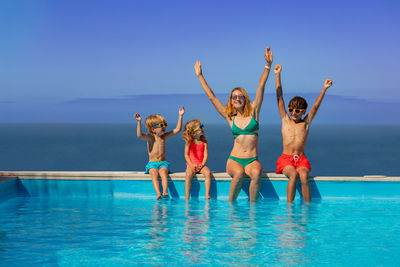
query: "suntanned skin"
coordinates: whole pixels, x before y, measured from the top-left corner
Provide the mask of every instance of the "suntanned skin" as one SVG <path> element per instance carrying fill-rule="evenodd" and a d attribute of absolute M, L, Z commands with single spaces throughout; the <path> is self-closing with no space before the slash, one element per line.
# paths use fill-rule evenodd
<path fill-rule="evenodd" d="M 142 133 L 141 126 L 141 117 L 139 113 L 136 113 L 134 116 L 137 121 L 137 136 L 139 139 L 147 141 L 147 146 L 149 161 L 165 161 L 165 140 L 177 134 L 181 131 L 182 125 L 182 119 L 185 112 L 184 106 L 179 111 L 178 122 L 174 130 L 165 133 L 166 127 L 153 128 L 149 134 Z M 156 199 L 160 199 L 162 195 L 163 196 L 168 196 L 168 169 L 164 167 L 159 170 L 153 168 L 148 171 L 152 178 L 153 185 L 157 195 Z M 160 175 L 163 189 L 163 194 L 161 195 L 158 179 Z"/>
<path fill-rule="evenodd" d="M 283 154 L 303 156 L 304 154 L 307 138 L 309 133 L 310 125 L 315 116 L 327 90 L 332 84 L 332 79 L 326 79 L 321 92 L 308 114 L 303 119 L 302 117 L 306 111 L 298 113 L 294 112 L 287 114 L 282 94 L 281 75 L 282 65 L 277 64 L 274 69 L 276 80 L 276 93 L 279 112 L 282 123 L 283 150 Z M 292 203 L 295 197 L 296 187 L 296 181 L 300 178 L 302 185 L 302 194 L 305 201 L 310 202 L 311 199 L 310 194 L 310 188 L 308 180 L 308 175 L 309 171 L 306 167 L 301 167 L 296 170 L 293 166 L 288 165 L 283 169 L 282 173 L 288 176 L 289 180 L 287 188 L 287 202 Z"/>
<path fill-rule="evenodd" d="M 259 161 L 257 160 L 251 163 L 244 168 L 234 160 L 228 159 L 226 168 L 227 172 L 232 178 L 229 195 L 229 201 L 231 202 L 235 200 L 240 192 L 242 184 L 243 177 L 247 174 L 251 179 L 249 191 L 250 195 L 249 200 L 251 202 L 255 202 L 258 196 L 261 184 L 262 167 Z M 250 122 L 253 116 L 257 122 L 259 119 L 259 114 L 263 100 L 265 84 L 269 75 L 270 69 L 273 59 L 273 54 L 268 46 L 264 55 L 268 68 L 265 68 L 259 82 L 255 99 L 252 104 L 254 110 L 252 116 L 248 116 L 246 117 L 243 115 L 245 102 L 239 99 L 235 100 L 231 99 L 233 105 L 237 112 L 235 120 L 235 124 L 240 128 L 245 128 Z M 231 155 L 232 156 L 240 158 L 248 158 L 258 156 L 257 148 L 258 142 L 258 136 L 250 135 L 240 135 L 235 140 Z M 201 65 L 198 60 L 194 66 L 195 72 L 205 92 L 219 114 L 228 122 L 232 129 L 233 117 L 225 112 L 225 107 L 215 95 L 207 83 L 202 73 Z M 239 90 L 233 91 L 233 96 L 242 94 Z"/>
<path fill-rule="evenodd" d="M 185 144 L 185 158 L 188 164 L 186 169 L 185 190 L 185 198 L 187 201 L 190 197 L 190 193 L 193 175 L 197 173 L 203 174 L 205 178 L 205 199 L 211 199 L 210 195 L 211 179 L 211 172 L 207 166 L 205 166 L 207 162 L 208 158 L 208 145 L 206 141 L 204 144 L 204 157 L 201 165 L 197 165 L 193 163 L 190 159 L 189 154 L 189 150 L 190 144 Z M 192 139 L 195 144 L 201 144 L 202 142 L 201 138 L 204 136 L 204 130 L 199 128 L 194 134 L 193 132 Z"/>

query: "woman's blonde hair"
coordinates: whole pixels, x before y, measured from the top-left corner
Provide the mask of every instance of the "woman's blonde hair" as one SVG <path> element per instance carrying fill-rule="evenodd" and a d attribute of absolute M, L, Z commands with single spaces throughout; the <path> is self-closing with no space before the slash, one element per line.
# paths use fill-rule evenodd
<path fill-rule="evenodd" d="M 244 96 L 245 97 L 244 102 L 245 100 L 244 109 L 244 114 L 242 114 L 246 117 L 251 116 L 253 112 L 253 107 L 250 101 L 250 99 L 245 89 L 240 87 L 236 87 L 238 88 L 234 88 L 231 92 L 226 106 L 225 112 L 230 116 L 234 116 L 237 112 L 235 108 L 233 107 L 232 100 L 233 92 L 237 90 L 241 92 Z"/>
<path fill-rule="evenodd" d="M 184 129 L 182 133 L 183 138 L 185 142 L 185 144 L 190 144 L 190 143 L 193 138 L 192 138 L 194 131 L 197 127 L 200 127 L 201 123 L 199 119 L 194 119 L 189 121 L 185 124 Z M 202 141 L 206 142 L 205 136 L 203 135 L 201 139 Z"/>
<path fill-rule="evenodd" d="M 165 118 L 161 115 L 159 114 L 155 114 L 147 117 L 145 121 L 145 125 L 150 134 L 151 132 L 152 134 L 152 128 L 156 125 L 161 123 L 165 123 L 167 122 Z"/>

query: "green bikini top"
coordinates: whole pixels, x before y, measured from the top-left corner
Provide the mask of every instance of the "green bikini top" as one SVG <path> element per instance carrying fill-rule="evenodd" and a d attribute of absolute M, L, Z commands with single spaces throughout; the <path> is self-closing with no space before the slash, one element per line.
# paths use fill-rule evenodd
<path fill-rule="evenodd" d="M 243 129 L 237 127 L 234 121 L 236 116 L 233 117 L 232 129 L 232 133 L 235 139 L 240 135 L 253 135 L 258 136 L 258 133 L 254 132 L 258 130 L 259 130 L 259 122 L 256 121 L 252 115 L 252 118 L 248 125 Z"/>

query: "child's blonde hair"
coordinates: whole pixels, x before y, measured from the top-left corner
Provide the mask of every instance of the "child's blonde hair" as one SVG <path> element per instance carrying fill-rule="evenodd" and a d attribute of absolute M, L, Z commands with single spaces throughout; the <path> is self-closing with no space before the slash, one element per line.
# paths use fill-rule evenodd
<path fill-rule="evenodd" d="M 194 131 L 197 127 L 200 127 L 201 123 L 199 119 L 194 119 L 189 121 L 185 124 L 184 129 L 182 133 L 183 138 L 185 142 L 185 144 L 190 144 L 190 143 L 193 138 L 192 138 Z M 207 142 L 206 141 L 205 136 L 203 135 L 201 139 L 201 141 Z"/>
<path fill-rule="evenodd" d="M 234 88 L 231 92 L 227 103 L 225 111 L 229 116 L 233 116 L 236 114 L 236 110 L 233 106 L 232 102 L 232 98 L 233 92 L 237 90 L 241 92 L 244 96 L 245 97 L 244 102 L 245 100 L 244 108 L 243 112 L 244 111 L 243 115 L 246 117 L 252 115 L 253 111 L 253 107 L 250 101 L 250 99 L 245 89 L 240 87 L 236 87 L 238 88 Z"/>
<path fill-rule="evenodd" d="M 159 114 L 155 114 L 147 117 L 145 121 L 145 125 L 150 134 L 151 132 L 152 134 L 152 130 L 154 126 L 161 123 L 165 123 L 167 122 L 165 118 L 161 115 Z"/>

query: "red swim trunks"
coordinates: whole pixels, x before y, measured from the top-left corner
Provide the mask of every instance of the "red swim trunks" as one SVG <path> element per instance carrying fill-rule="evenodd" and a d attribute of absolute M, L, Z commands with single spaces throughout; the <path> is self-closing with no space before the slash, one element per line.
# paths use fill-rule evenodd
<path fill-rule="evenodd" d="M 296 170 L 300 168 L 301 167 L 306 167 L 311 172 L 311 168 L 309 160 L 307 159 L 305 155 L 301 156 L 295 155 L 282 154 L 278 159 L 276 165 L 277 169 L 276 173 L 278 174 L 282 174 L 283 169 L 288 165 L 292 166 L 296 168 Z"/>

